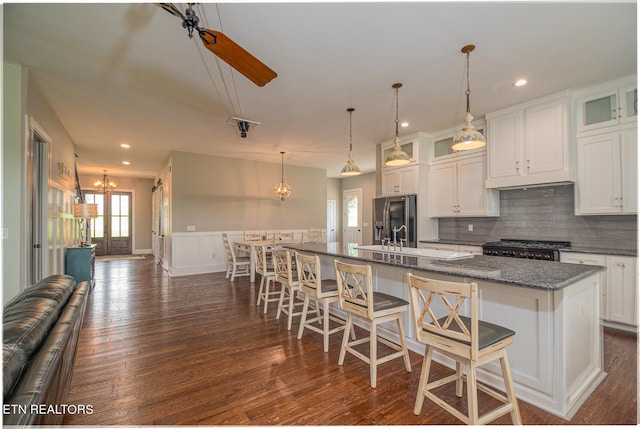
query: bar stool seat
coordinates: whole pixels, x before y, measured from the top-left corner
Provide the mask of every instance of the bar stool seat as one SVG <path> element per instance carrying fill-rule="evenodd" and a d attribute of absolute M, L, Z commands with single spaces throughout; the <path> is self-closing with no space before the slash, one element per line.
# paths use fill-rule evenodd
<path fill-rule="evenodd" d="M 522 424 L 507 354 L 506 347 L 512 343 L 515 332 L 508 328 L 478 319 L 478 286 L 475 282 L 465 283 L 444 281 L 420 277 L 407 272 L 407 277 L 417 340 L 426 346 L 414 410 L 414 414 L 420 415 L 425 396 L 465 423 L 474 425 L 485 424 L 509 413 L 513 424 Z M 505 390 L 505 394 L 492 387 L 478 382 L 476 376 L 476 367 L 496 360 L 500 361 Z M 467 415 L 464 414 L 435 394 L 432 390 L 455 381 L 456 385 L 456 396 L 461 397 L 464 381 L 467 385 Z M 456 370 L 454 374 L 429 382 L 430 367 L 434 350 L 456 361 Z M 498 400 L 502 405 L 480 416 L 478 410 L 478 389 Z M 470 317 L 459 314 L 463 308 L 468 308 Z"/>

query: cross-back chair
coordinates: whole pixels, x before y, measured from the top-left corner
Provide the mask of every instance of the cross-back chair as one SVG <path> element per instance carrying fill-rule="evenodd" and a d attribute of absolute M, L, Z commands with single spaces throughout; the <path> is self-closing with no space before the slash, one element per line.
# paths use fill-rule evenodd
<path fill-rule="evenodd" d="M 287 315 L 287 329 L 291 331 L 292 320 L 294 316 L 300 316 L 302 312 L 301 306 L 303 306 L 303 302 L 298 295 L 300 289 L 299 285 L 298 272 L 294 268 L 293 258 L 289 250 L 278 248 L 272 249 L 272 258 L 274 265 L 276 276 L 276 281 L 281 283 L 281 289 L 277 312 L 276 319 L 280 319 L 280 314 L 283 313 Z M 300 308 L 300 311 L 295 312 L 296 308 Z"/>
<path fill-rule="evenodd" d="M 324 352 L 328 352 L 329 348 L 329 336 L 345 329 L 345 320 L 339 318 L 330 314 L 330 304 L 338 301 L 338 291 L 336 279 L 322 278 L 320 259 L 318 255 L 308 255 L 296 252 L 296 261 L 299 278 L 300 289 L 304 296 L 304 302 L 300 324 L 297 338 L 301 340 L 305 328 L 323 335 L 323 348 Z M 315 301 L 316 317 L 308 319 L 309 305 L 311 300 Z M 331 328 L 330 321 L 334 321 L 337 326 Z"/>
<path fill-rule="evenodd" d="M 409 302 L 397 297 L 383 293 L 373 291 L 371 265 L 356 265 L 348 264 L 334 260 L 338 287 L 340 308 L 348 314 L 338 364 L 343 365 L 347 351 L 370 365 L 370 379 L 371 387 L 375 388 L 377 381 L 377 365 L 402 356 L 407 372 L 411 372 L 411 367 L 402 320 L 402 315 L 408 308 Z M 396 321 L 400 345 L 378 336 L 377 326 L 382 323 Z M 369 324 L 370 328 L 370 337 L 349 341 L 349 334 L 353 327 L 354 317 Z M 383 357 L 377 357 L 377 341 L 379 341 L 396 351 Z M 369 357 L 366 356 L 354 347 L 365 342 L 369 342 Z"/>
<path fill-rule="evenodd" d="M 234 246 L 229 241 L 227 233 L 223 233 L 223 240 L 227 257 L 227 261 L 226 278 L 231 277 L 231 281 L 234 281 L 235 277 L 240 276 L 250 276 L 250 258 L 247 256 L 241 256 L 237 255 Z"/>
<path fill-rule="evenodd" d="M 450 282 L 419 277 L 407 272 L 407 277 L 417 340 L 426 346 L 414 410 L 414 414 L 420 414 L 425 396 L 465 423 L 475 425 L 488 423 L 510 412 L 513 424 L 522 424 L 506 349 L 513 342 L 514 331 L 504 327 L 478 320 L 478 286 L 475 282 L 467 283 Z M 506 394 L 478 382 L 476 376 L 476 367 L 495 360 L 500 360 Z M 467 383 L 467 400 L 468 408 L 466 416 L 432 392 L 434 388 L 456 381 L 456 396 L 462 397 L 463 381 Z M 456 373 L 438 380 L 429 382 L 429 374 L 434 350 L 456 361 Z M 478 389 L 486 393 L 504 404 L 482 416 L 478 416 Z M 470 317 L 460 314 L 467 306 Z"/>
<path fill-rule="evenodd" d="M 268 302 L 275 302 L 279 301 L 280 291 L 270 290 L 271 283 L 275 284 L 276 276 L 275 269 L 271 254 L 272 250 L 272 246 L 268 245 L 255 245 L 256 257 L 256 265 L 255 272 L 261 275 L 261 279 L 256 306 L 260 305 L 260 301 L 264 301 L 264 313 L 267 313 Z"/>

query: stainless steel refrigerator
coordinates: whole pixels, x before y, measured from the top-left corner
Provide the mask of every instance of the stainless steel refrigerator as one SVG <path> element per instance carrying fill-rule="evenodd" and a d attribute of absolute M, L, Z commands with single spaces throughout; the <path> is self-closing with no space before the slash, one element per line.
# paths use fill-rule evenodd
<path fill-rule="evenodd" d="M 396 235 L 397 240 L 406 239 L 406 246 L 411 247 L 417 247 L 417 220 L 416 195 L 399 196 L 378 198 L 373 199 L 373 244 L 381 244 L 383 238 L 390 238 L 393 242 L 393 228 L 399 228 L 403 225 L 406 225 L 406 230 L 399 231 Z"/>

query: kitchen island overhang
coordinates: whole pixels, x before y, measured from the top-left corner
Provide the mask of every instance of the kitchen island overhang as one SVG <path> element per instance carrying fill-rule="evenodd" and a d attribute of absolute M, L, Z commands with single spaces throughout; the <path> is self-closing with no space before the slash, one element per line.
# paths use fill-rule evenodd
<path fill-rule="evenodd" d="M 356 244 L 328 243 L 285 245 L 291 249 L 320 256 L 323 273 L 334 275 L 333 260 L 372 265 L 374 289 L 409 300 L 409 292 L 405 277 L 407 272 L 420 276 L 452 281 L 475 281 L 479 287 L 479 313 L 482 320 L 508 327 L 516 332 L 513 344 L 507 349 L 518 398 L 563 418 L 570 419 L 606 375 L 603 370 L 602 329 L 600 322 L 600 286 L 605 267 L 478 255 L 470 258 L 449 261 L 369 250 L 358 250 Z M 500 368 L 496 365 L 484 365 L 478 373 L 478 379 L 503 390 Z M 403 318 L 407 343 L 412 351 L 423 354 L 425 346 L 415 340 L 415 326 L 409 310 Z M 381 327 L 380 331 L 390 339 L 397 341 L 399 336 L 394 329 Z M 454 363 L 442 355 L 434 356 L 434 360 L 453 368 Z"/>

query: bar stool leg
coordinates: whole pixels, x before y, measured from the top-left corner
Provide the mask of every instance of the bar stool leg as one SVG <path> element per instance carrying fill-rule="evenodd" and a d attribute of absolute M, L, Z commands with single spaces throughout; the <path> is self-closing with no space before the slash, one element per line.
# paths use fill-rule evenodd
<path fill-rule="evenodd" d="M 426 344 L 425 351 L 422 366 L 416 399 L 414 410 L 414 415 L 420 415 L 424 400 L 425 396 L 425 388 L 428 383 L 432 354 L 433 348 L 427 345 Z"/>
<path fill-rule="evenodd" d="M 456 385 L 456 396 L 460 398 L 463 394 L 463 369 L 462 364 L 458 361 L 456 361 L 456 372 L 457 376 Z"/>
<path fill-rule="evenodd" d="M 500 359 L 507 397 L 513 407 L 513 409 L 510 413 L 513 425 L 522 425 L 518 402 L 515 393 L 515 389 L 506 350 L 505 348 L 502 353 L 502 358 Z"/>
<path fill-rule="evenodd" d="M 372 320 L 370 328 L 370 377 L 371 387 L 374 388 L 376 387 L 377 377 L 377 363 L 378 365 L 377 356 L 377 324 Z"/>
<path fill-rule="evenodd" d="M 339 356 L 338 364 L 343 365 L 346 354 L 347 345 L 349 340 L 349 334 L 352 328 L 352 317 L 351 313 L 348 313 L 346 322 L 345 327 L 345 331 L 343 337 L 343 339 Z"/>
<path fill-rule="evenodd" d="M 300 324 L 297 337 L 299 339 L 303 338 L 302 337 L 306 321 L 307 314 L 309 305 L 309 296 L 305 294 L 305 297 L 303 307 Z"/>
<path fill-rule="evenodd" d="M 467 362 L 467 391 L 468 413 L 468 425 L 478 425 L 478 412 L 477 391 L 476 368 L 473 362 Z"/>

